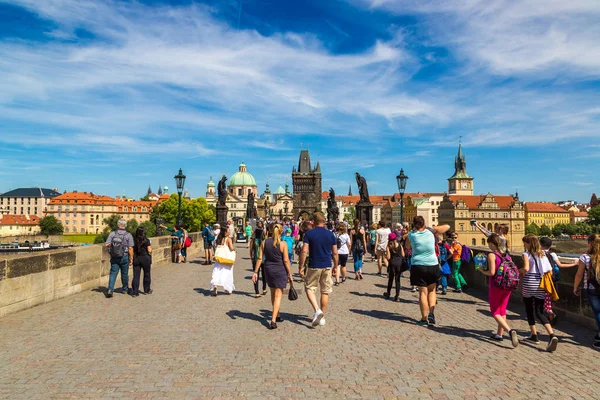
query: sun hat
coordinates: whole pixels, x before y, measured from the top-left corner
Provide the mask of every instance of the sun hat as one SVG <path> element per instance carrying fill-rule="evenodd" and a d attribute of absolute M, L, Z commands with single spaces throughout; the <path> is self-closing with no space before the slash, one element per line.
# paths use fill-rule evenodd
<path fill-rule="evenodd" d="M 396 234 L 392 232 L 393 233 L 390 233 L 388 237 L 388 241 L 395 241 L 397 239 L 397 235 Z"/>

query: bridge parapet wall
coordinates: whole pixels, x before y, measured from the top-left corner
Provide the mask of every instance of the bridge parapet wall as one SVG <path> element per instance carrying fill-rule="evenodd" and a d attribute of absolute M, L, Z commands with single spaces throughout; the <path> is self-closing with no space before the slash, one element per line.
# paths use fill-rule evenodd
<path fill-rule="evenodd" d="M 101 245 L 92 245 L 66 249 L 52 250 L 30 254 L 9 256 L 5 259 L 0 260 L 0 317 L 15 312 L 71 295 L 86 290 L 107 285 L 110 268 L 110 257 L 106 248 Z M 167 236 L 151 238 L 153 253 L 153 268 L 171 260 L 171 239 Z M 201 233 L 190 233 L 193 242 L 188 251 L 188 256 L 203 250 Z M 130 280 L 133 275 L 130 268 Z"/>

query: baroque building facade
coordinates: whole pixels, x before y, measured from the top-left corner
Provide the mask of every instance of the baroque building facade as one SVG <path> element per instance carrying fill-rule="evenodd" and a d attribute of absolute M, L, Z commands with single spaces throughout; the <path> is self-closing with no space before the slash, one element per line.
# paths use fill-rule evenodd
<path fill-rule="evenodd" d="M 571 221 L 571 215 L 569 211 L 564 209 L 559 206 L 552 203 L 530 202 L 525 203 L 526 221 L 527 225 L 534 223 L 539 227 L 545 225 L 550 228 L 552 228 L 558 224 L 569 224 Z"/>
<path fill-rule="evenodd" d="M 524 236 L 526 223 L 525 206 L 519 199 L 518 194 L 514 195 L 493 195 L 489 193 L 485 195 L 473 195 L 473 178 L 466 173 L 466 159 L 459 144 L 459 150 L 455 160 L 455 174 L 448 181 L 448 191 L 444 196 L 438 207 L 439 224 L 448 224 L 458 235 L 460 242 L 469 246 L 487 247 L 486 238 L 475 226 L 471 225 L 471 220 L 476 220 L 492 232 L 498 225 L 505 224 L 509 227 L 508 239 L 511 251 L 519 251 L 523 249 L 521 238 Z"/>

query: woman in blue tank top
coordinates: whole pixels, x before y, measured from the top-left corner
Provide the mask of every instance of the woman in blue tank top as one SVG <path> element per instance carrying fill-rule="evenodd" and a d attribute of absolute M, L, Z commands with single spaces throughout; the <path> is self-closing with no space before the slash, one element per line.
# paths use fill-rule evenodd
<path fill-rule="evenodd" d="M 412 265 L 410 279 L 412 285 L 418 287 L 419 293 L 419 303 L 422 319 L 416 323 L 422 326 L 435 325 L 436 322 L 434 312 L 436 301 L 436 285 L 439 278 L 439 264 L 436 252 L 436 245 L 435 233 L 443 233 L 450 229 L 448 225 L 437 226 L 432 228 L 425 228 L 425 222 L 423 216 L 416 216 L 413 220 L 413 229 L 408 236 L 407 247 L 412 251 Z"/>

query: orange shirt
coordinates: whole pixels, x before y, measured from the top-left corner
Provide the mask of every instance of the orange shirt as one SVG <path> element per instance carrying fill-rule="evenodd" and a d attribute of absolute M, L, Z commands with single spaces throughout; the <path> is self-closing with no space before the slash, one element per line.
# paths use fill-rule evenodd
<path fill-rule="evenodd" d="M 462 249 L 462 245 L 460 243 L 456 242 L 452 243 L 451 247 L 453 251 L 452 260 L 455 261 L 459 261 L 461 258 Z"/>

